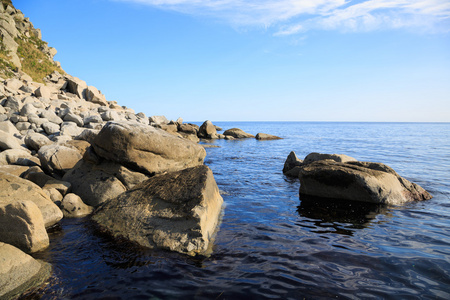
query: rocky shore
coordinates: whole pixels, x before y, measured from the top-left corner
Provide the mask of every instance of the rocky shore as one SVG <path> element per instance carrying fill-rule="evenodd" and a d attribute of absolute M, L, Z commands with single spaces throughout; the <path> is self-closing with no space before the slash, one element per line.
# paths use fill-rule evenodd
<path fill-rule="evenodd" d="M 58 224 L 61 219 L 89 216 L 98 224 L 98 228 L 114 238 L 125 239 L 144 247 L 165 249 L 188 255 L 209 255 L 222 213 L 223 201 L 211 170 L 203 164 L 206 152 L 199 140 L 240 139 L 275 140 L 279 137 L 263 133 L 253 135 L 238 128 L 223 130 L 208 120 L 200 126 L 185 122 L 180 118 L 174 121 L 161 116 L 149 116 L 109 100 L 95 87 L 64 72 L 59 63 L 53 60 L 56 51 L 41 40 L 41 34 L 26 17 L 7 0 L 0 2 L 0 243 L 0 298 L 12 298 L 31 288 L 41 285 L 51 274 L 51 265 L 33 258 L 33 253 L 44 250 L 50 243 L 47 230 Z M 431 197 L 425 190 L 401 177 L 388 166 L 378 163 L 359 162 L 349 156 L 337 155 L 309 154 L 302 162 L 291 152 L 283 170 L 285 175 L 300 178 L 300 194 L 330 198 L 342 198 L 367 202 L 401 204 L 407 201 L 427 199 Z M 31 50 L 35 53 L 33 57 L 24 55 Z M 40 66 L 39 70 L 30 68 L 30 64 Z"/>

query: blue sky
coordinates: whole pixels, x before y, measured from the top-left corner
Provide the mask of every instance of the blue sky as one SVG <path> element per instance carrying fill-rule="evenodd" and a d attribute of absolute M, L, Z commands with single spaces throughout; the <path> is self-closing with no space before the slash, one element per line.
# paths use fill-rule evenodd
<path fill-rule="evenodd" d="M 370 0 L 356 1 L 334 0 L 43 0 L 13 0 L 14 5 L 24 13 L 43 34 L 43 39 L 58 50 L 55 60 L 60 61 L 65 71 L 100 89 L 107 98 L 149 115 L 165 115 L 170 119 L 181 117 L 187 121 L 338 121 L 438 121 L 450 122 L 450 0 Z"/>

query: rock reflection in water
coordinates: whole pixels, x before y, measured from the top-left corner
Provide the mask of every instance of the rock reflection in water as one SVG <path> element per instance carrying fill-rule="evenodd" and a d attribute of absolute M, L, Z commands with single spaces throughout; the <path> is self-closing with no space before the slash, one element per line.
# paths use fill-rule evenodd
<path fill-rule="evenodd" d="M 312 219 L 314 226 L 312 231 L 318 233 L 334 233 L 348 235 L 352 236 L 355 229 L 362 229 L 368 227 L 371 222 L 375 219 L 378 214 L 386 214 L 389 210 L 385 205 L 336 199 L 331 199 L 300 195 L 301 204 L 299 205 L 297 210 L 300 216 L 305 218 Z M 317 231 L 317 227 L 322 229 Z M 310 227 L 306 225 L 304 227 Z"/>

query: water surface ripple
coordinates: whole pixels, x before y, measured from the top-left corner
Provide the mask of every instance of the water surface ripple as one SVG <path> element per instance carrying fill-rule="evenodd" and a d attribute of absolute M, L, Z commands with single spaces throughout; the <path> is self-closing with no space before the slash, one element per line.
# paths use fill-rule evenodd
<path fill-rule="evenodd" d="M 99 235 L 88 218 L 63 220 L 60 229 L 50 233 L 51 247 L 36 256 L 53 264 L 55 274 L 46 286 L 27 297 L 39 296 L 43 299 L 145 299 L 154 298 L 173 299 L 184 298 L 207 299 L 327 299 L 331 298 L 346 299 L 376 298 L 397 299 L 450 299 L 450 162 L 450 124 L 378 123 L 294 123 L 244 122 L 240 123 L 216 123 L 223 128 L 239 127 L 250 133 L 264 132 L 281 136 L 284 140 L 268 141 L 247 140 L 233 141 L 218 140 L 213 143 L 221 148 L 208 148 L 205 163 L 212 169 L 226 204 L 223 218 L 215 243 L 213 254 L 207 258 L 191 258 L 165 251 L 139 249 L 127 244 L 118 244 L 105 236 Z M 281 172 L 285 159 L 292 149 L 302 158 L 310 152 L 335 153 L 347 154 L 360 160 L 382 162 L 391 166 L 401 175 L 423 186 L 435 197 L 431 200 L 399 206 L 377 206 L 353 203 L 340 204 L 312 199 L 298 198 L 299 182 L 284 176 Z"/>

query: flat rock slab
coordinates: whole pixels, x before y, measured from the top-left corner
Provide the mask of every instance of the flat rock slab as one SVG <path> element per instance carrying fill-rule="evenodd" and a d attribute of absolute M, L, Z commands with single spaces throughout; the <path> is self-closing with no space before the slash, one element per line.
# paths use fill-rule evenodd
<path fill-rule="evenodd" d="M 51 276 L 51 266 L 47 263 L 36 260 L 29 255 L 23 252 L 17 248 L 5 243 L 0 243 L 0 299 L 13 299 L 30 288 L 37 287 L 44 283 Z"/>
<path fill-rule="evenodd" d="M 138 123 L 128 122 L 120 121 L 122 122 L 108 122 L 102 129 L 93 142 L 93 146 L 96 153 L 101 157 L 117 162 L 134 170 L 149 174 L 153 174 L 176 171 L 187 168 L 203 164 L 203 161 L 206 155 L 204 148 L 190 141 L 172 135 L 160 129 Z"/>
<path fill-rule="evenodd" d="M 196 167 L 153 177 L 130 190 L 107 202 L 96 210 L 92 219 L 98 223 L 101 227 L 115 237 L 125 238 L 142 246 L 152 248 L 162 248 L 190 255 L 207 254 L 219 220 L 223 202 L 212 172 L 207 166 L 202 165 Z"/>
<path fill-rule="evenodd" d="M 238 139 L 241 138 L 255 138 L 255 136 L 251 134 L 245 132 L 241 129 L 237 128 L 233 128 L 226 130 L 223 134 L 226 136 L 231 136 Z"/>
<path fill-rule="evenodd" d="M 254 137 L 258 140 L 273 140 L 282 139 L 282 138 L 277 136 L 263 133 L 257 133 L 256 137 Z"/>

